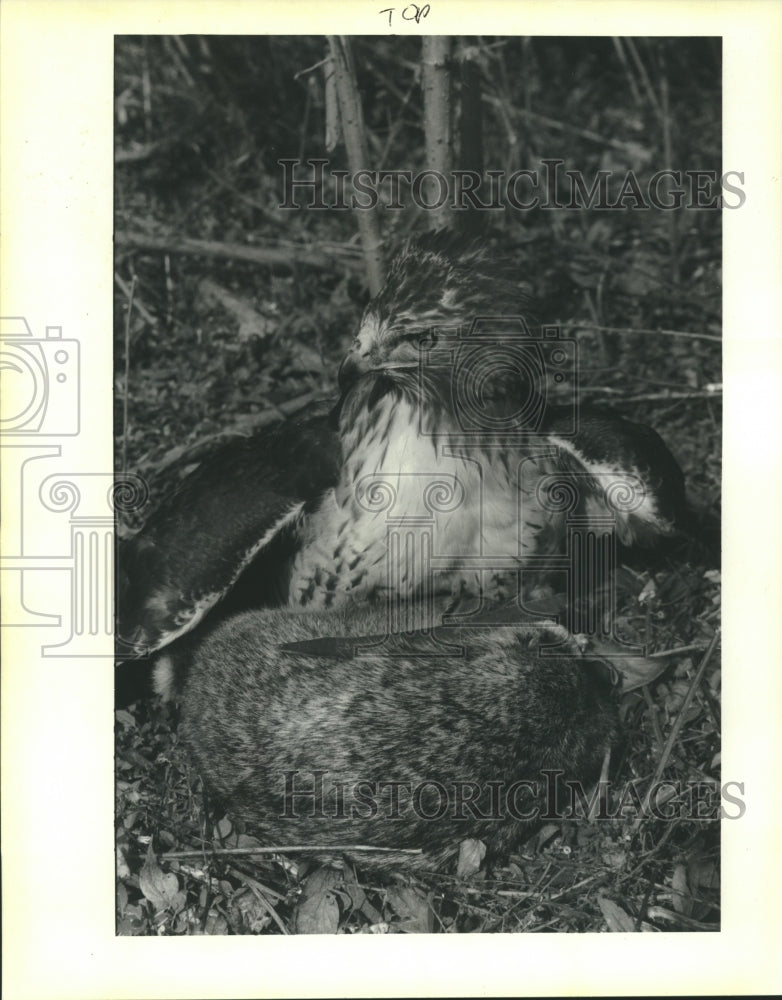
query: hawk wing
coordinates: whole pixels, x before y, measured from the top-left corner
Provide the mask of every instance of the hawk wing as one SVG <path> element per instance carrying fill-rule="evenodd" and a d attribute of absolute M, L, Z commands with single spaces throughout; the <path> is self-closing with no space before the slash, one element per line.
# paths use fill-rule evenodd
<path fill-rule="evenodd" d="M 678 464 L 660 436 L 648 426 L 628 420 L 614 413 L 584 406 L 579 408 L 577 426 L 574 433 L 569 433 L 570 412 L 551 407 L 544 427 L 548 441 L 558 449 L 558 462 L 564 473 L 573 475 L 576 488 L 587 515 L 614 518 L 618 539 L 625 545 L 650 546 L 661 537 L 670 536 L 683 529 L 688 519 L 684 477 Z"/>
<path fill-rule="evenodd" d="M 286 589 L 287 575 L 310 510 L 337 479 L 340 461 L 339 439 L 330 422 L 329 408 L 323 403 L 301 419 L 282 422 L 251 437 L 223 445 L 217 453 L 203 461 L 160 506 L 137 535 L 120 545 L 118 556 L 117 647 L 120 656 L 147 656 L 194 628 L 220 602 L 228 612 L 280 603 Z"/>

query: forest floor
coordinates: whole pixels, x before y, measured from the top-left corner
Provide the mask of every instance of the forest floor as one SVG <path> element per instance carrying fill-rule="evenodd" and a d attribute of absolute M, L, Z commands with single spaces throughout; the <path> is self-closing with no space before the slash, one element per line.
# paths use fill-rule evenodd
<path fill-rule="evenodd" d="M 625 627 L 653 654 L 672 650 L 661 678 L 621 700 L 622 739 L 612 759 L 613 818 L 550 823 L 534 831 L 503 868 L 470 874 L 369 878 L 360 870 L 319 870 L 303 856 L 268 855 L 229 818 L 205 812 L 198 779 L 177 736 L 175 713 L 155 699 L 139 701 L 116 712 L 117 927 L 120 934 L 467 931 L 718 930 L 720 856 L 720 572 L 699 549 L 685 547 L 624 568 L 618 606 Z M 125 40 L 117 52 L 117 108 L 115 414 L 117 472 L 138 474 L 149 486 L 149 501 L 117 523 L 121 536 L 139 528 L 155 504 L 219 441 L 249 433 L 336 394 L 336 372 L 367 300 L 358 239 L 350 213 L 286 213 L 279 211 L 275 157 L 317 152 L 315 87 L 290 83 L 294 73 L 318 62 L 314 39 L 286 39 L 275 52 L 275 79 L 262 59 L 222 41 Z M 719 212 L 570 212 L 532 213 L 521 225 L 497 226 L 490 239 L 517 258 L 538 317 L 577 341 L 582 398 L 655 427 L 682 466 L 693 505 L 719 518 L 721 484 L 721 250 Z M 518 125 L 530 156 L 567 154 L 596 168 L 641 169 L 667 142 L 689 167 L 697 145 L 708 166 L 719 161 L 719 75 L 686 76 L 687 49 L 669 51 L 665 92 L 679 115 L 668 135 L 639 95 L 623 85 L 628 71 L 619 61 L 603 82 L 599 54 L 588 52 L 566 83 L 546 94 L 532 86 L 558 58 L 554 39 L 523 78 L 549 121 L 571 123 L 567 133 L 538 123 L 532 138 Z M 389 40 L 380 40 L 375 88 L 365 83 L 367 125 L 390 145 L 412 143 L 408 126 L 381 130 L 381 97 L 395 94 Z M 658 780 L 671 782 L 670 819 L 635 819 L 634 803 Z M 243 112 L 264 85 L 268 91 L 264 107 L 285 109 L 260 124 Z M 281 259 L 265 266 L 230 252 L 236 245 L 279 250 Z M 392 241 L 426 224 L 408 216 L 390 224 Z M 600 157 L 582 124 L 617 139 Z M 510 115 L 524 102 L 499 86 L 494 96 Z M 502 144 L 502 128 L 487 125 L 487 157 Z M 184 235 L 210 244 L 199 252 L 181 250 Z M 356 48 L 365 75 L 371 50 L 366 41 Z M 688 99 L 697 86 L 704 100 Z"/>

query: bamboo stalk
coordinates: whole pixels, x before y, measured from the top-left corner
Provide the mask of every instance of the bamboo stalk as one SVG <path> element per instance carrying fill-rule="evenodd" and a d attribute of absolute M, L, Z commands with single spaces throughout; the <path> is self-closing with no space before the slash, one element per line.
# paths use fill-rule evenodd
<path fill-rule="evenodd" d="M 345 36 L 328 36 L 328 42 L 333 62 L 342 131 L 351 173 L 355 176 L 359 170 L 368 170 L 370 165 L 361 103 L 355 76 L 355 71 L 349 39 Z M 358 226 L 364 253 L 364 260 L 370 293 L 374 296 L 378 293 L 384 282 L 384 267 L 381 247 L 382 243 L 376 205 L 357 211 Z"/>
<path fill-rule="evenodd" d="M 450 175 L 453 161 L 452 109 L 450 61 L 451 39 L 446 36 L 425 36 L 422 41 L 422 84 L 424 103 L 424 129 L 426 168 L 435 171 L 445 178 Z M 451 211 L 449 193 L 446 186 L 446 196 L 442 203 L 428 211 L 429 229 L 436 229 L 447 225 Z M 425 200 L 428 205 L 437 205 L 442 198 L 441 183 L 433 176 L 425 186 Z"/>
<path fill-rule="evenodd" d="M 482 177 L 484 168 L 482 121 L 482 105 L 481 96 L 482 90 L 481 71 L 477 56 L 479 51 L 475 45 L 469 45 L 462 39 L 459 52 L 460 70 L 459 166 L 461 170 L 472 171 Z M 479 232 L 483 216 L 472 206 L 465 216 L 465 222 L 471 232 Z"/>

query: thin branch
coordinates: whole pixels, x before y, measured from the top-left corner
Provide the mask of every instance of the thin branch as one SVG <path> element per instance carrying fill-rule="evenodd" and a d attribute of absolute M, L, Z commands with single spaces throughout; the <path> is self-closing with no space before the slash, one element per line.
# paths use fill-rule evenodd
<path fill-rule="evenodd" d="M 144 161 L 153 156 L 162 146 L 162 142 L 149 142 L 134 148 L 124 149 L 118 149 L 114 155 L 114 161 L 115 165 L 120 165 Z"/>
<path fill-rule="evenodd" d="M 674 912 L 659 906 L 652 906 L 647 910 L 647 915 L 650 920 L 665 920 L 681 925 L 689 930 L 700 931 L 716 931 L 715 924 L 699 921 L 686 915 Z"/>
<path fill-rule="evenodd" d="M 667 391 L 656 393 L 639 394 L 632 396 L 625 396 L 618 390 L 607 387 L 585 387 L 581 394 L 588 394 L 595 395 L 599 394 L 610 395 L 618 402 L 623 403 L 685 400 L 712 399 L 722 395 L 721 386 L 716 389 L 711 389 L 703 391 L 694 390 L 677 392 Z"/>
<path fill-rule="evenodd" d="M 423 849 L 417 849 L 354 844 L 343 845 L 290 845 L 263 847 L 258 846 L 238 848 L 210 848 L 210 854 L 219 855 L 287 854 L 292 853 L 317 852 L 325 853 L 368 852 L 413 855 L 422 855 Z M 200 857 L 203 853 L 203 849 L 172 851 L 160 855 L 160 859 L 169 859 L 193 857 Z"/>
<path fill-rule="evenodd" d="M 672 170 L 673 164 L 672 117 L 670 112 L 669 89 L 665 60 L 664 49 L 660 49 L 661 69 L 660 79 L 661 99 L 661 119 L 663 150 L 663 165 L 665 169 Z M 680 286 L 680 278 L 678 256 L 678 224 L 679 212 L 668 212 L 668 223 L 670 254 L 671 281 L 674 286 Z"/>
<path fill-rule="evenodd" d="M 324 58 L 294 74 L 293 79 L 298 80 L 305 75 L 313 72 L 328 62 L 328 57 L 324 57 Z"/>
<path fill-rule="evenodd" d="M 250 889 L 261 904 L 280 929 L 283 934 L 287 935 L 290 933 L 283 923 L 270 901 L 266 895 L 267 891 L 265 887 L 250 876 L 244 873 L 235 872 L 232 868 L 231 872 L 236 877 L 240 878 Z"/>
<path fill-rule="evenodd" d="M 536 121 L 555 130 L 580 136 L 596 143 L 625 151 L 634 150 L 635 144 L 606 137 L 587 129 L 583 129 L 516 106 L 510 109 L 511 113 Z M 483 100 L 502 111 L 503 105 L 499 98 L 489 95 L 483 95 Z"/>
<path fill-rule="evenodd" d="M 128 415 L 130 351 L 130 327 L 135 291 L 138 277 L 134 274 L 131 282 L 125 319 L 124 340 L 124 353 L 123 406 L 122 453 L 121 469 L 124 477 L 127 471 L 127 437 Z"/>
<path fill-rule="evenodd" d="M 149 325 L 153 326 L 157 325 L 158 319 L 148 311 L 140 300 L 135 300 L 134 305 L 136 310 L 144 319 Z M 122 278 L 119 274 L 115 272 L 114 277 L 115 282 L 128 300 L 131 296 L 131 286 L 126 282 Z"/>
<path fill-rule="evenodd" d="M 637 105 L 641 105 L 641 97 L 633 74 L 624 51 L 621 38 L 614 36 L 612 40 L 615 50 L 625 72 L 634 101 Z"/>
<path fill-rule="evenodd" d="M 343 245 L 335 245 L 327 252 L 299 244 L 290 247 L 252 246 L 171 236 L 157 237 L 139 233 L 117 232 L 114 237 L 116 246 L 155 252 L 219 258 L 233 260 L 241 260 L 260 265 L 292 267 L 300 265 L 326 270 L 342 269 L 361 270 L 361 264 L 354 249 Z"/>
<path fill-rule="evenodd" d="M 644 805 L 639 816 L 635 821 L 634 828 L 638 827 L 642 822 L 644 817 L 648 816 L 651 796 L 661 777 L 667 764 L 686 717 L 687 711 L 720 639 L 720 630 L 717 629 L 700 663 L 691 680 L 685 697 L 673 724 L 645 798 Z"/>
<path fill-rule="evenodd" d="M 632 38 L 628 37 L 624 40 L 631 57 L 637 68 L 643 85 L 648 97 L 649 102 L 658 118 L 662 119 L 662 111 L 650 79 L 643 62 Z"/>
<path fill-rule="evenodd" d="M 710 341 L 722 344 L 722 338 L 716 335 L 690 331 L 684 331 L 662 328 L 637 328 L 601 326 L 590 323 L 571 323 L 563 326 L 563 329 L 574 330 L 592 330 L 600 332 L 623 334 L 636 334 L 652 336 L 658 335 Z"/>
<path fill-rule="evenodd" d="M 648 654 L 648 658 L 652 659 L 657 658 L 663 658 L 676 655 L 680 655 L 691 652 L 702 652 L 704 648 L 703 645 L 695 644 L 660 651 Z"/>
<path fill-rule="evenodd" d="M 281 217 L 281 213 L 272 211 L 266 206 L 254 198 L 245 194 L 229 181 L 225 180 L 217 173 L 204 164 L 201 165 L 204 172 L 222 188 L 232 193 L 238 200 L 251 207 L 263 216 L 264 220 L 285 228 L 288 223 L 284 216 Z"/>
<path fill-rule="evenodd" d="M 386 141 L 380 155 L 378 162 L 378 170 L 384 169 L 386 164 L 389 153 L 394 142 L 404 123 L 404 113 L 417 86 L 417 82 L 414 81 L 408 89 L 406 94 L 401 97 L 401 106 L 398 114 L 387 134 Z M 379 78 L 383 79 L 382 74 L 378 74 Z"/>

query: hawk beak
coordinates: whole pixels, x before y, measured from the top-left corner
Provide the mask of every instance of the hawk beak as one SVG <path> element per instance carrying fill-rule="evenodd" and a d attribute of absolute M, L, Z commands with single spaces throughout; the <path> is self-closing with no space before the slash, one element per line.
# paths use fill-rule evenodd
<path fill-rule="evenodd" d="M 354 353 L 350 352 L 345 356 L 338 373 L 338 384 L 340 389 L 343 393 L 348 389 L 364 374 L 369 370 Z"/>

